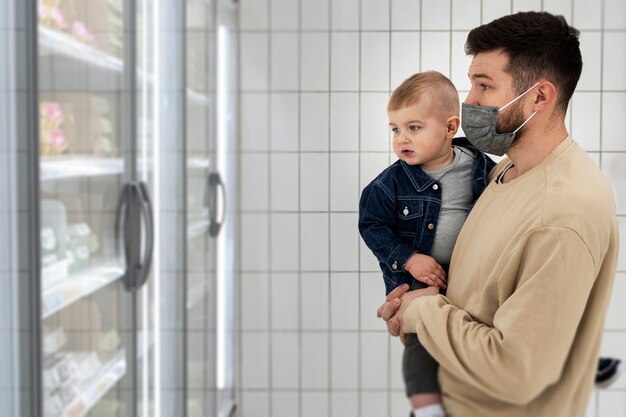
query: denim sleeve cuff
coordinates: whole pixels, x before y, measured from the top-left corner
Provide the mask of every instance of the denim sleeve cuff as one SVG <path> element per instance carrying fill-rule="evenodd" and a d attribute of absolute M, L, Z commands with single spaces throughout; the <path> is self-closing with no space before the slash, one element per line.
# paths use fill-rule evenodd
<path fill-rule="evenodd" d="M 411 256 L 416 252 L 414 248 L 404 244 L 400 244 L 394 248 L 387 260 L 387 265 L 393 273 L 403 273 L 404 271 L 403 267 Z"/>

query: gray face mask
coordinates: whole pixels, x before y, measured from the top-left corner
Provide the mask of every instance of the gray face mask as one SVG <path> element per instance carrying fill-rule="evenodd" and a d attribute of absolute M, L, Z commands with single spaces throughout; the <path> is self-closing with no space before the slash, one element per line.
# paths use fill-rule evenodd
<path fill-rule="evenodd" d="M 515 138 L 516 134 L 536 113 L 531 114 L 519 127 L 512 132 L 496 133 L 496 126 L 499 113 L 504 109 L 522 97 L 540 83 L 537 83 L 523 93 L 502 107 L 482 106 L 471 105 L 462 103 L 462 118 L 461 122 L 462 128 L 468 140 L 478 149 L 484 152 L 500 156 L 504 155 L 510 148 Z"/>

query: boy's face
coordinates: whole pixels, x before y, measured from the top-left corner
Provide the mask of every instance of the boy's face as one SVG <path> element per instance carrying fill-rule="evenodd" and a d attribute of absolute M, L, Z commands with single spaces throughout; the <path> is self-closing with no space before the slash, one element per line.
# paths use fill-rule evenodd
<path fill-rule="evenodd" d="M 451 140 L 454 133 L 450 134 L 446 120 L 429 110 L 430 106 L 418 104 L 392 111 L 388 111 L 389 125 L 391 129 L 393 149 L 397 157 L 410 165 L 419 165 L 426 169 L 435 169 L 447 166 L 450 162 Z"/>

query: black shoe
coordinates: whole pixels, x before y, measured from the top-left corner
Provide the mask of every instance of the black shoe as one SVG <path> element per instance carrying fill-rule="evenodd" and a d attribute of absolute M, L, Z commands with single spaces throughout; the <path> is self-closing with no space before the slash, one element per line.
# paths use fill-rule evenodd
<path fill-rule="evenodd" d="M 614 358 L 604 358 L 600 357 L 598 364 L 598 367 L 595 378 L 595 386 L 598 388 L 607 388 L 617 380 L 621 374 L 623 370 L 623 365 L 620 359 Z"/>

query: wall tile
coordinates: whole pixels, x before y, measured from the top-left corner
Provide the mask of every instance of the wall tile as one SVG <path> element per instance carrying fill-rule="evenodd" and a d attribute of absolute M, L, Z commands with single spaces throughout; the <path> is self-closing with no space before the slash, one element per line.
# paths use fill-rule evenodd
<path fill-rule="evenodd" d="M 451 1 L 422 1 L 422 24 L 421 28 L 423 31 L 434 30 L 449 30 L 451 22 Z"/>
<path fill-rule="evenodd" d="M 626 29 L 626 3 L 622 0 L 605 0 L 604 5 L 604 28 L 611 30 L 622 30 Z"/>
<path fill-rule="evenodd" d="M 304 271 L 326 271 L 329 267 L 329 218 L 328 214 L 309 213 L 303 213 L 301 216 L 301 231 L 300 240 L 302 253 L 301 268 Z"/>
<path fill-rule="evenodd" d="M 301 73 L 301 90 L 308 91 L 327 91 L 329 88 L 329 79 L 330 75 L 329 62 L 329 33 L 303 33 L 301 36 L 301 52 L 302 56 Z"/>
<path fill-rule="evenodd" d="M 332 271 L 356 271 L 358 268 L 358 254 L 359 236 L 357 228 L 358 215 L 350 213 L 331 213 L 330 218 L 330 266 Z"/>
<path fill-rule="evenodd" d="M 302 0 L 302 26 L 303 30 L 325 30 L 329 29 L 329 18 L 330 0 Z"/>
<path fill-rule="evenodd" d="M 359 30 L 360 26 L 360 4 L 359 0 L 331 0 L 331 28 L 334 30 Z"/>
<path fill-rule="evenodd" d="M 358 151 L 359 145 L 359 95 L 356 93 L 331 93 L 330 98 L 330 151 Z"/>
<path fill-rule="evenodd" d="M 356 273 L 331 273 L 330 278 L 330 321 L 331 329 L 336 330 L 357 330 L 359 325 L 359 275 Z"/>
<path fill-rule="evenodd" d="M 602 170 L 609 179 L 613 187 L 617 204 L 617 211 L 619 215 L 626 215 L 626 152 L 619 153 L 604 153 L 601 157 L 601 162 Z M 625 315 L 621 317 L 626 317 Z"/>
<path fill-rule="evenodd" d="M 269 306 L 270 302 L 269 285 L 269 281 L 267 273 L 243 273 L 241 277 L 241 330 L 269 330 Z"/>
<path fill-rule="evenodd" d="M 377 32 L 362 32 L 361 37 L 361 43 L 363 46 L 361 49 L 361 82 L 360 86 L 361 90 L 370 91 L 388 91 L 389 87 L 389 34 Z"/>
<path fill-rule="evenodd" d="M 241 393 L 240 400 L 238 403 L 238 409 L 242 417 L 270 417 L 270 413 L 269 409 L 270 405 L 270 396 L 268 391 L 245 391 Z"/>
<path fill-rule="evenodd" d="M 270 233 L 271 235 L 271 269 L 279 271 L 294 271 L 299 269 L 299 249 L 298 244 L 299 240 L 298 231 L 298 214 L 294 213 L 274 213 L 270 215 L 271 225 Z"/>
<path fill-rule="evenodd" d="M 452 30 L 461 30 L 468 31 L 480 25 L 481 23 L 481 0 L 452 0 Z M 464 32 L 464 36 L 468 35 Z"/>
<path fill-rule="evenodd" d="M 601 34 L 597 32 L 581 31 L 580 36 L 580 46 L 583 63 L 583 69 L 577 87 L 577 91 L 587 91 L 585 90 L 598 91 L 601 87 L 601 68 L 602 38 Z"/>
<path fill-rule="evenodd" d="M 378 308 L 385 300 L 385 288 L 382 273 L 378 272 L 360 272 L 360 307 L 361 329 L 371 331 L 385 331 L 386 329 L 384 322 L 380 318 L 376 317 L 376 312 Z"/>
<path fill-rule="evenodd" d="M 600 30 L 602 26 L 602 13 L 601 15 L 602 8 L 596 3 L 585 0 L 573 0 L 573 26 L 579 30 Z"/>
<path fill-rule="evenodd" d="M 436 70 L 449 77 L 450 75 L 450 46 L 451 34 L 448 32 L 422 32 L 421 68 L 421 71 Z"/>
<path fill-rule="evenodd" d="M 543 10 L 552 13 L 552 14 L 563 15 L 564 17 L 570 25 L 573 24 L 572 15 L 572 10 L 573 4 L 572 0 L 543 0 Z"/>
<path fill-rule="evenodd" d="M 361 412 L 360 417 L 379 417 L 385 415 L 387 411 L 388 407 L 388 398 L 386 392 L 368 392 L 361 396 Z"/>
<path fill-rule="evenodd" d="M 325 333 L 312 333 L 304 332 L 301 334 L 302 342 L 300 352 L 301 352 L 302 386 L 303 390 L 310 389 L 327 389 L 329 380 L 329 335 Z"/>
<path fill-rule="evenodd" d="M 270 145 L 272 150 L 277 151 L 297 151 L 299 148 L 299 94 L 279 93 L 271 94 L 270 137 Z"/>
<path fill-rule="evenodd" d="M 291 417 L 298 416 L 300 407 L 299 393 L 296 391 L 272 391 L 272 417 Z"/>
<path fill-rule="evenodd" d="M 329 207 L 329 156 L 327 153 L 323 154 L 319 153 L 312 153 L 310 154 L 301 154 L 300 195 L 300 209 L 303 211 L 327 211 Z"/>
<path fill-rule="evenodd" d="M 359 47 L 360 37 L 358 32 L 340 32 L 331 34 L 331 90 L 336 91 L 358 91 L 360 79 L 359 76 L 359 62 L 360 56 Z"/>
<path fill-rule="evenodd" d="M 282 91 L 296 91 L 299 87 L 299 67 L 298 63 L 299 51 L 299 35 L 296 33 L 275 33 L 271 33 L 271 89 Z"/>
<path fill-rule="evenodd" d="M 299 185 L 298 180 L 300 167 L 299 164 L 299 154 L 295 153 L 281 153 L 270 155 L 271 184 L 270 199 L 270 206 L 272 210 L 281 211 L 297 211 L 299 206 Z M 252 187 L 256 179 L 257 173 L 253 171 L 251 174 Z"/>
<path fill-rule="evenodd" d="M 269 159 L 267 154 L 242 154 L 240 159 L 241 163 L 241 199 L 240 206 L 242 210 L 267 210 L 269 207 Z"/>
<path fill-rule="evenodd" d="M 404 390 L 404 383 L 402 371 L 402 359 L 404 350 L 404 346 L 398 337 L 389 337 L 390 361 L 390 379 L 391 377 L 390 385 L 391 389 L 396 389 L 402 391 Z"/>
<path fill-rule="evenodd" d="M 334 390 L 354 390 L 358 389 L 358 376 L 359 372 L 358 365 L 359 334 L 354 332 L 331 333 L 331 362 L 330 366 L 331 372 L 331 385 Z"/>
<path fill-rule="evenodd" d="M 495 0 L 482 0 L 482 23 L 485 24 L 490 22 L 498 18 L 512 13 L 511 6 L 511 2 L 507 1 Z"/>
<path fill-rule="evenodd" d="M 301 276 L 301 293 L 300 297 L 301 311 L 301 329 L 306 330 L 329 330 L 329 316 L 330 310 L 329 299 L 330 295 L 329 290 L 329 273 L 303 273 Z"/>
<path fill-rule="evenodd" d="M 269 21 L 269 0 L 256 0 L 254 1 L 245 1 L 241 2 L 239 17 L 240 30 L 267 30 Z"/>
<path fill-rule="evenodd" d="M 328 151 L 329 147 L 329 94 L 325 93 L 303 93 L 301 97 L 301 114 L 300 137 L 300 151 Z"/>
<path fill-rule="evenodd" d="M 626 43 L 626 32 L 619 32 L 613 33 L 605 31 L 604 36 L 602 72 L 602 88 L 605 90 L 626 90 L 626 74 L 624 70 L 626 67 L 626 49 L 624 46 Z"/>
<path fill-rule="evenodd" d="M 372 30 L 389 30 L 389 0 L 361 0 L 361 30 L 365 31 Z"/>
<path fill-rule="evenodd" d="M 240 83 L 242 91 L 263 91 L 268 89 L 269 61 L 268 62 L 269 40 L 268 35 L 263 33 L 242 33 L 240 36 L 240 58 L 241 68 Z"/>
<path fill-rule="evenodd" d="M 451 77 L 449 77 L 459 92 L 460 102 L 464 101 L 471 87 L 468 75 L 468 70 L 473 58 L 471 55 L 465 55 L 464 46 L 468 35 L 464 32 L 452 32 L 451 49 Z"/>
<path fill-rule="evenodd" d="M 269 98 L 268 94 L 262 93 L 242 93 L 240 96 L 240 116 L 243 123 L 241 123 L 241 151 L 265 151 L 269 150 Z"/>
<path fill-rule="evenodd" d="M 358 178 L 358 174 L 359 162 L 358 153 L 332 153 L 330 159 L 330 211 L 358 211 L 358 204 L 360 192 Z"/>
<path fill-rule="evenodd" d="M 602 95 L 602 139 L 601 146 L 603 151 L 626 151 L 626 140 L 621 132 L 621 129 L 616 129 L 615 126 L 616 121 L 621 121 L 626 113 L 626 92 L 620 93 L 607 92 Z"/>
<path fill-rule="evenodd" d="M 513 7 L 512 13 L 531 11 L 541 11 L 543 0 L 513 0 Z"/>
<path fill-rule="evenodd" d="M 410 30 L 415 31 L 420 30 L 421 15 L 420 2 L 413 0 L 391 0 L 391 30 Z"/>
<path fill-rule="evenodd" d="M 297 330 L 300 322 L 299 299 L 299 283 L 300 281 L 298 273 L 281 273 L 273 272 L 270 277 L 272 298 L 271 309 L 271 326 L 273 330 Z"/>
<path fill-rule="evenodd" d="M 308 392 L 304 391 L 302 394 L 302 417 L 317 417 L 325 415 L 328 415 L 330 407 L 330 396 L 328 392 Z"/>
<path fill-rule="evenodd" d="M 572 99 L 570 107 L 572 115 L 571 124 L 571 136 L 585 151 L 600 151 L 601 101 L 600 103 L 601 93 L 579 92 L 575 92 Z"/>
<path fill-rule="evenodd" d="M 299 14 L 299 2 L 295 2 L 291 0 L 270 0 L 271 5 L 270 10 L 270 22 L 272 30 L 298 30 Z"/>
<path fill-rule="evenodd" d="M 385 93 L 361 93 L 361 113 L 360 118 L 361 146 L 360 148 L 361 152 L 366 151 L 387 151 L 390 145 L 388 120 L 386 111 L 389 94 Z"/>
<path fill-rule="evenodd" d="M 626 272 L 626 245 L 620 245 L 620 253 L 618 261 L 617 270 L 621 272 Z M 626 242 L 626 216 L 618 216 L 618 223 L 620 236 L 619 241 L 622 242 Z"/>
<path fill-rule="evenodd" d="M 386 389 L 388 381 L 389 358 L 388 355 L 388 337 L 386 332 L 365 332 L 361 334 L 361 353 L 360 357 L 361 363 L 361 384 L 362 388 L 367 390 L 374 389 Z"/>
<path fill-rule="evenodd" d="M 269 244 L 269 218 L 267 214 L 252 214 L 242 213 L 240 218 L 241 224 L 241 267 L 243 271 L 258 271 L 267 270 L 269 266 Z"/>
<path fill-rule="evenodd" d="M 402 59 L 391 59 L 391 81 L 390 90 L 397 88 L 402 82 L 413 74 L 419 72 L 420 64 L 420 32 L 391 32 L 391 57 L 402 57 Z"/>
<path fill-rule="evenodd" d="M 271 363 L 272 374 L 271 375 L 272 389 L 298 389 L 299 385 L 299 352 L 300 348 L 299 337 L 299 333 L 273 333 L 271 336 L 272 340 L 271 347 L 272 350 Z"/>
<path fill-rule="evenodd" d="M 614 391 L 598 391 L 598 416 L 607 416 L 612 415 L 619 416 L 626 415 L 626 392 Z"/>
<path fill-rule="evenodd" d="M 358 410 L 359 410 L 358 395 L 356 392 L 345 392 L 331 391 L 331 413 L 330 417 L 359 417 Z"/>
<path fill-rule="evenodd" d="M 260 333 L 258 332 L 251 333 L 243 332 L 241 335 L 241 358 L 242 376 L 241 385 L 243 389 L 267 389 L 269 386 L 269 335 L 265 332 Z"/>

